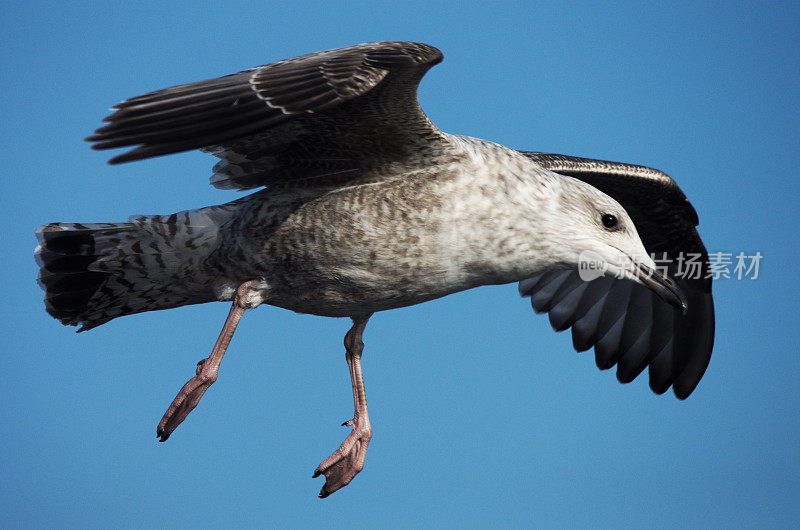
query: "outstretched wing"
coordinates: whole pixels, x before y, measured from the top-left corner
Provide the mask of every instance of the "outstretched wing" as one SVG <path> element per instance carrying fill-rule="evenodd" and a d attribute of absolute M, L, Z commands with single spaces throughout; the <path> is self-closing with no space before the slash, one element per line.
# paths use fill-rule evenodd
<path fill-rule="evenodd" d="M 417 87 L 426 70 L 443 60 L 441 52 L 430 45 L 408 42 L 376 42 L 314 53 L 269 64 L 220 78 L 177 86 L 131 98 L 114 107 L 116 112 L 104 119 L 108 124 L 86 139 L 97 149 L 138 146 L 109 160 L 113 164 L 200 148 L 221 157 L 211 182 L 218 188 L 245 189 L 274 184 L 303 182 L 307 185 L 329 185 L 366 178 L 381 169 L 390 175 L 393 163 L 401 162 L 406 169 L 423 164 L 424 156 L 436 157 L 444 137 L 422 112 L 417 100 Z"/>
<path fill-rule="evenodd" d="M 539 313 L 548 312 L 551 324 L 558 332 L 571 327 L 575 350 L 584 351 L 594 346 L 598 368 L 606 370 L 617 364 L 617 379 L 624 384 L 631 381 L 649 365 L 650 388 L 659 395 L 672 386 L 677 398 L 684 399 L 689 396 L 701 379 L 709 363 L 714 341 L 714 310 L 707 252 L 696 230 L 698 219 L 696 212 L 676 183 L 663 172 L 647 167 L 546 153 L 522 152 L 545 169 L 585 181 L 617 200 L 629 213 L 645 246 L 659 267 L 664 267 L 687 296 L 688 306 L 686 314 L 682 314 L 659 299 L 650 289 L 626 280 L 606 276 L 586 283 L 573 271 L 550 272 L 519 282 L 520 294 L 531 297 L 532 307 Z"/>

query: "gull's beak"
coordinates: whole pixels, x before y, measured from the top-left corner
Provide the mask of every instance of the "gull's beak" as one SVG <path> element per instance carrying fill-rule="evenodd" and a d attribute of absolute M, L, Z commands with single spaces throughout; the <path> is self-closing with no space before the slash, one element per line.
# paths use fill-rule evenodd
<path fill-rule="evenodd" d="M 673 280 L 654 269 L 642 263 L 636 263 L 632 272 L 638 279 L 658 295 L 662 299 L 685 314 L 687 310 L 687 301 L 685 295 L 677 286 Z"/>

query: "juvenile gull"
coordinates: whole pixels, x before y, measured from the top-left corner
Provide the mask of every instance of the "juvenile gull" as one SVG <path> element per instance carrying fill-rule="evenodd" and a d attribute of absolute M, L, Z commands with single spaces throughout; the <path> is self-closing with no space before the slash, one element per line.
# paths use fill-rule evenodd
<path fill-rule="evenodd" d="M 555 330 L 572 329 L 576 350 L 594 348 L 600 369 L 618 365 L 618 380 L 628 383 L 649 365 L 651 389 L 660 394 L 672 386 L 678 398 L 688 397 L 704 373 L 713 347 L 714 314 L 706 252 L 696 231 L 697 215 L 673 180 L 659 171 L 639 166 L 542 153 L 519 152 L 488 141 L 447 134 L 436 128 L 418 106 L 417 87 L 426 70 L 443 60 L 440 51 L 428 45 L 408 42 L 378 42 L 304 55 L 215 79 L 168 88 L 123 101 L 90 138 L 94 149 L 136 146 L 109 161 L 118 163 L 199 148 L 220 158 L 210 182 L 220 189 L 262 189 L 230 203 L 161 216 L 137 216 L 124 223 L 52 223 L 38 228 L 36 253 L 47 311 L 61 322 L 88 330 L 119 316 L 212 301 L 234 301 L 211 355 L 197 364 L 196 375 L 183 386 L 158 425 L 157 436 L 165 442 L 216 379 L 222 358 L 244 311 L 264 303 L 304 313 L 353 319 L 344 340 L 354 399 L 353 431 L 335 452 L 318 466 L 313 476 L 326 475 L 321 498 L 347 485 L 362 468 L 371 433 L 360 363 L 365 325 L 374 312 L 412 305 L 477 286 L 518 281 L 537 312 L 548 312 Z M 582 282 L 577 270 L 585 251 L 605 261 L 613 275 Z M 700 277 L 681 276 L 676 264 L 681 253 L 699 254 Z M 648 254 L 661 253 L 672 261 L 665 277 Z"/>

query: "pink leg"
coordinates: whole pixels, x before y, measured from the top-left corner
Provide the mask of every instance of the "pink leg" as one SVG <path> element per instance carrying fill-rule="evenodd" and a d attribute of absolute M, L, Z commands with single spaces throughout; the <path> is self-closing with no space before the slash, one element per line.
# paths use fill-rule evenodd
<path fill-rule="evenodd" d="M 353 318 L 354 324 L 345 337 L 346 358 L 350 371 L 355 408 L 353 419 L 345 422 L 343 426 L 352 426 L 353 430 L 337 450 L 317 467 L 313 476 L 315 478 L 321 474 L 325 475 L 326 481 L 319 494 L 320 499 L 325 497 L 345 486 L 363 469 L 366 453 L 372 434 L 368 413 L 360 361 L 363 348 L 362 335 L 369 316 L 361 318 Z"/>
<path fill-rule="evenodd" d="M 157 435 L 162 443 L 167 440 L 171 434 L 196 406 L 207 389 L 216 381 L 220 364 L 240 319 L 246 309 L 254 307 L 260 303 L 260 299 L 254 302 L 254 297 L 257 293 L 256 287 L 259 281 L 248 281 L 239 286 L 230 311 L 221 332 L 209 357 L 198 362 L 195 376 L 183 386 L 169 407 L 159 423 L 157 429 Z"/>

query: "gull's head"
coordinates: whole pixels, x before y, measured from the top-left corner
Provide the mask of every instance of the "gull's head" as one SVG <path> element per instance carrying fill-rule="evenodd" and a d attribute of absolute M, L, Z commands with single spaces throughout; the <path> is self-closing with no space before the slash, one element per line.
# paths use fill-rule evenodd
<path fill-rule="evenodd" d="M 562 193 L 559 198 L 558 210 L 556 214 L 560 241 L 566 243 L 559 246 L 557 253 L 566 266 L 578 268 L 583 279 L 590 280 L 603 274 L 608 274 L 627 279 L 646 286 L 667 302 L 682 311 L 686 311 L 686 300 L 684 295 L 671 279 L 660 272 L 645 249 L 632 220 L 624 208 L 614 199 L 590 185 L 570 177 L 564 177 Z"/>

